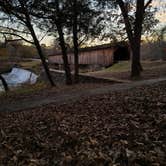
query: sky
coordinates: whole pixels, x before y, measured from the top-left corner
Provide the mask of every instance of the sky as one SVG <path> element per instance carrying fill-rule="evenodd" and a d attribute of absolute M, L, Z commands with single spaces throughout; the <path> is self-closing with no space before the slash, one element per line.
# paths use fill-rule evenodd
<path fill-rule="evenodd" d="M 153 5 L 155 7 L 159 8 L 159 10 L 156 14 L 156 18 L 159 20 L 159 24 L 158 27 L 165 26 L 166 26 L 166 0 L 153 0 L 152 6 Z M 54 38 L 50 36 L 46 36 L 43 40 L 42 43 L 46 44 L 48 46 L 52 45 L 54 40 Z"/>
<path fill-rule="evenodd" d="M 157 12 L 156 17 L 160 22 L 160 24 L 165 25 L 166 25 L 166 0 L 155 0 L 155 2 L 154 0 L 152 4 L 154 7 L 158 7 L 159 8 L 159 12 Z"/>

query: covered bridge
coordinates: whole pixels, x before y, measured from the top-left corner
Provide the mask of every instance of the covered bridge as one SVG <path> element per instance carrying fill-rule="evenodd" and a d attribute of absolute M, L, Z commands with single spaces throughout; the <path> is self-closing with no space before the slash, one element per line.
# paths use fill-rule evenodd
<path fill-rule="evenodd" d="M 130 56 L 130 51 L 129 53 L 128 45 L 123 43 L 124 44 L 120 43 L 113 45 L 109 44 L 101 45 L 93 47 L 81 48 L 79 51 L 79 64 L 82 65 L 91 65 L 108 66 L 112 65 L 115 61 L 124 60 L 128 60 Z M 61 65 L 63 64 L 63 61 L 61 52 L 56 52 L 56 53 L 48 58 L 49 62 L 54 64 Z M 68 56 L 69 64 L 72 65 L 74 64 L 74 55 L 72 50 L 68 52 Z"/>

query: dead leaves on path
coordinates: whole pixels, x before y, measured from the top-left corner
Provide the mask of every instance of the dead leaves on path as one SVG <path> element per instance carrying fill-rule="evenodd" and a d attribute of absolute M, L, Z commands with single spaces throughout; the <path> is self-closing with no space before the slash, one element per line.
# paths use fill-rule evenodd
<path fill-rule="evenodd" d="M 165 166 L 166 162 L 166 84 L 162 82 L 162 84 L 149 87 L 141 87 L 130 91 L 115 93 L 108 95 L 97 96 L 82 100 L 72 104 L 66 104 L 59 106 L 53 105 L 24 112 L 12 113 L 0 113 L 0 165 L 8 166 L 23 165 L 37 166 L 48 165 L 52 166 L 57 165 L 75 165 L 86 166 L 90 165 L 123 166 Z"/>

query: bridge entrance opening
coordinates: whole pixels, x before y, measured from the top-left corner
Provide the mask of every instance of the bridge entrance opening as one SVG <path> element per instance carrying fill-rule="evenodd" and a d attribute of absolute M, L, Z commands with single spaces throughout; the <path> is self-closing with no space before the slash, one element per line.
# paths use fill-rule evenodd
<path fill-rule="evenodd" d="M 119 61 L 125 61 L 130 59 L 130 52 L 128 46 L 117 46 L 116 50 L 115 48 L 114 57 L 114 63 L 118 62 Z"/>

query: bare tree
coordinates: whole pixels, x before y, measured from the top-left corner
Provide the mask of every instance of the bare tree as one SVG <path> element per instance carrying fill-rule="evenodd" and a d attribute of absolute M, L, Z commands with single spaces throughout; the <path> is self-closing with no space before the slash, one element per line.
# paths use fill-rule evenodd
<path fill-rule="evenodd" d="M 140 58 L 141 40 L 142 32 L 144 19 L 145 15 L 145 11 L 148 7 L 151 4 L 152 0 L 147 0 L 149 1 L 145 3 L 145 0 L 137 0 L 136 3 L 136 8 L 134 24 L 133 28 L 132 26 L 132 22 L 131 24 L 130 19 L 128 13 L 128 4 L 131 2 L 126 3 L 125 1 L 121 0 L 117 0 L 117 2 L 121 10 L 123 17 L 125 25 L 126 30 L 130 44 L 130 45 L 132 52 L 132 71 L 131 76 L 134 77 L 139 77 L 140 75 L 141 70 L 142 72 L 142 67 L 140 63 Z"/>
<path fill-rule="evenodd" d="M 79 13 L 77 5 L 77 0 L 74 0 L 73 3 L 73 11 L 72 9 L 73 13 L 73 27 L 72 31 L 73 33 L 73 37 L 74 53 L 74 67 L 75 65 L 74 70 L 75 68 L 74 72 L 75 71 L 74 75 L 75 83 L 78 83 L 79 81 L 79 53 L 78 46 L 79 48 L 78 39 L 78 11 Z"/>
<path fill-rule="evenodd" d="M 59 0 L 56 1 L 58 2 L 55 2 L 55 6 L 57 14 L 57 19 L 53 18 L 54 20 L 54 24 L 56 25 L 59 36 L 59 43 L 61 47 L 63 58 L 64 63 L 64 67 L 66 74 L 66 84 L 70 85 L 71 83 L 72 85 L 72 81 L 70 67 L 68 60 L 67 53 L 66 43 L 65 42 L 63 30 L 63 19 L 61 14 L 63 13 L 60 11 L 60 7 Z"/>
<path fill-rule="evenodd" d="M 66 22 L 66 17 L 64 16 L 63 7 L 63 2 L 65 1 L 53 0 L 42 0 L 38 6 L 36 6 L 36 10 L 34 11 L 33 12 L 33 16 L 37 18 L 42 19 L 42 21 L 38 23 L 38 26 L 41 30 L 41 26 L 43 30 L 47 31 L 52 34 L 50 35 L 57 37 L 58 35 L 58 40 L 60 48 L 61 48 L 64 68 L 65 72 L 66 80 L 66 84 L 68 85 L 72 84 L 72 80 L 70 66 L 68 60 L 67 50 L 67 46 L 64 35 L 64 22 Z"/>
<path fill-rule="evenodd" d="M 120 19 L 120 25 L 122 22 L 125 26 L 124 30 L 125 29 L 127 36 L 128 41 L 129 41 L 132 54 L 132 67 L 131 76 L 134 77 L 139 77 L 143 69 L 140 62 L 140 60 L 141 38 L 143 33 L 149 33 L 154 26 L 158 23 L 158 20 L 154 18 L 155 12 L 156 10 L 151 6 L 152 0 L 99 0 L 99 4 L 106 6 L 107 9 L 114 8 L 111 10 L 115 9 L 117 11 L 111 16 L 118 15 L 124 19 Z M 119 10 L 116 8 L 119 7 L 121 12 L 121 14 L 119 14 Z M 116 29 L 119 30 L 119 28 Z"/>
<path fill-rule="evenodd" d="M 64 11 L 67 18 L 68 18 L 66 23 L 65 24 L 65 28 L 67 29 L 67 33 L 66 36 L 68 36 L 68 40 L 70 37 L 71 41 L 69 39 L 68 42 L 72 43 L 71 46 L 73 48 L 74 56 L 74 79 L 75 83 L 78 83 L 79 81 L 79 48 L 81 44 L 85 42 L 89 39 L 91 38 L 92 40 L 100 35 L 101 31 L 103 28 L 100 23 L 102 19 L 101 20 L 100 12 L 95 8 L 91 6 L 93 6 L 93 2 L 90 0 L 69 0 L 64 3 L 65 7 L 65 9 Z"/>
<path fill-rule="evenodd" d="M 46 59 L 42 51 L 42 50 L 41 46 L 34 29 L 33 27 L 32 20 L 33 22 L 31 15 L 31 10 L 34 8 L 32 7 L 40 3 L 40 1 L 35 1 L 27 0 L 29 1 L 21 0 L 5 0 L 0 0 L 0 7 L 1 11 L 2 11 L 7 14 L 11 17 L 15 17 L 16 18 L 21 22 L 22 26 L 26 26 L 29 31 L 33 39 L 33 42 L 36 47 L 37 50 L 43 65 L 45 72 L 50 83 L 53 87 L 55 85 L 51 76 L 48 65 L 46 61 Z M 20 37 L 19 35 L 18 37 Z"/>

